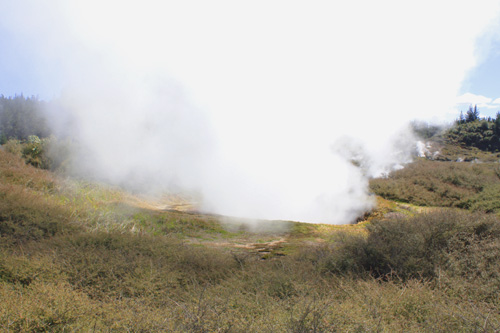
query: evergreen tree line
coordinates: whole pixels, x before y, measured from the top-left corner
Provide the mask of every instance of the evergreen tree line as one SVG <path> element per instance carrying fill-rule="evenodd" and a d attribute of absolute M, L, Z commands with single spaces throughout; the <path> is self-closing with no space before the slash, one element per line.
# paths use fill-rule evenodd
<path fill-rule="evenodd" d="M 32 135 L 42 138 L 48 137 L 51 133 L 44 112 L 46 106 L 46 102 L 40 100 L 36 97 L 25 97 L 21 94 L 13 97 L 5 97 L 0 94 L 0 144 L 4 144 L 10 139 L 25 141 Z"/>
<path fill-rule="evenodd" d="M 489 117 L 481 118 L 480 115 L 479 111 L 477 110 L 477 106 L 476 104 L 473 108 L 471 105 L 465 115 L 464 114 L 462 110 L 460 113 L 459 119 L 456 120 L 456 124 L 462 124 L 474 122 L 483 120 L 489 122 L 495 122 L 498 126 L 500 130 L 500 112 L 497 112 L 496 116 L 495 118 Z"/>
<path fill-rule="evenodd" d="M 5 97 L 0 94 L 0 144 L 4 150 L 24 158 L 26 162 L 40 168 L 56 170 L 63 170 L 69 162 L 71 149 L 72 149 L 70 140 L 59 140 L 53 134 L 48 124 L 47 117 L 47 111 L 49 107 L 55 107 L 51 102 L 40 101 L 37 97 L 25 97 L 21 94 L 13 97 Z"/>

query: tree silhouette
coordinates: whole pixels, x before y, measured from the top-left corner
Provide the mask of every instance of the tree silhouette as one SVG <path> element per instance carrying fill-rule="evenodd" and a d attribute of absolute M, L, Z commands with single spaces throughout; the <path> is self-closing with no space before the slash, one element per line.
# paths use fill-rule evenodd
<path fill-rule="evenodd" d="M 465 122 L 471 122 L 476 121 L 480 119 L 479 115 L 479 111 L 477 109 L 477 105 L 475 105 L 473 109 L 471 105 L 469 108 L 469 109 L 466 114 L 465 118 Z"/>

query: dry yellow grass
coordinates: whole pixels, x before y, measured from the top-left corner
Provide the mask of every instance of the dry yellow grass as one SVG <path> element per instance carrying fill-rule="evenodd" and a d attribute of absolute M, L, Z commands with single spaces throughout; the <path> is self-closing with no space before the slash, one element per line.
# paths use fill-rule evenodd
<path fill-rule="evenodd" d="M 453 228 L 436 228 L 435 234 L 409 237 L 433 228 L 413 228 L 411 223 L 432 222 L 439 227 L 442 221 L 439 216 L 404 222 L 404 216 L 420 217 L 420 208 L 378 198 L 378 207 L 361 224 L 340 226 L 273 221 L 254 221 L 259 228 L 252 228 L 243 223 L 193 212 L 165 211 L 166 205 L 184 207 L 182 197 L 164 198 L 158 201 L 132 195 L 110 186 L 72 180 L 63 181 L 50 174 L 25 165 L 18 158 L 0 153 L 0 331 L 109 331 L 236 332 L 413 331 L 494 331 L 500 329 L 498 274 L 495 264 L 498 252 L 493 224 L 478 224 L 461 215 L 465 222 L 456 234 Z M 420 258 L 432 258 L 447 241 L 450 245 L 448 261 L 453 267 L 440 266 L 439 276 L 415 277 L 418 267 L 404 264 L 425 264 Z M 394 272 L 377 278 L 364 265 L 385 269 L 386 249 L 396 249 L 388 258 L 400 259 L 402 253 L 411 259 L 395 261 L 409 277 L 403 280 Z M 439 241 L 434 252 L 425 253 L 425 237 Z M 382 217 L 386 218 L 387 230 L 377 221 Z M 419 250 L 416 257 L 412 255 L 411 246 Z M 395 236 L 385 240 L 386 233 Z"/>

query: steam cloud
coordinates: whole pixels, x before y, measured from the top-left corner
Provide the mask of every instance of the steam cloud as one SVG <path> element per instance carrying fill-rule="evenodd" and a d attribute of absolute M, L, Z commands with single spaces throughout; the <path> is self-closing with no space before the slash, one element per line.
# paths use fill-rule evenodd
<path fill-rule="evenodd" d="M 286 219 L 312 222 L 347 223 L 374 204 L 367 191 L 367 177 L 378 175 L 407 160 L 413 141 L 405 127 L 412 118 L 443 119 L 452 111 L 463 78 L 487 49 L 499 7 L 498 1 L 453 2 L 449 1 L 370 1 L 335 3 L 328 1 L 250 1 L 140 1 L 44 1 L 19 0 L 5 5 L 0 15 L 0 23 L 17 41 L 13 52 L 33 54 L 36 61 L 34 76 L 47 93 L 59 96 L 67 114 L 54 117 L 54 126 L 71 133 L 85 149 L 81 167 L 107 181 L 158 190 L 176 188 L 201 194 L 203 209 L 223 214 L 255 218 Z M 357 159 L 362 168 L 352 165 L 350 159 Z"/>

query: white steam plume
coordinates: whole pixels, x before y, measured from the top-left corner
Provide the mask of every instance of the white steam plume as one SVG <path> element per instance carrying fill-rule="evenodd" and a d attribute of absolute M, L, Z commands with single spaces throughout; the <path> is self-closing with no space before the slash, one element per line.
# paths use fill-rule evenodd
<path fill-rule="evenodd" d="M 498 17 L 499 1 L 355 1 L 342 3 L 329 1 L 123 1 L 46 1 L 42 6 L 35 1 L 22 0 L 8 4 L 0 14 L 1 25 L 26 42 L 20 50 L 35 54 L 40 64 L 55 71 L 44 80 L 55 89 L 63 86 L 62 99 L 73 120 L 70 130 L 86 149 L 87 169 L 113 182 L 141 184 L 146 187 L 178 187 L 202 194 L 204 208 L 217 213 L 257 218 L 301 220 L 311 222 L 348 223 L 373 204 L 367 192 L 367 177 L 379 174 L 406 159 L 408 136 L 401 134 L 408 121 L 417 118 L 444 118 L 452 109 L 464 76 L 475 64 L 478 53 L 474 43 Z M 361 157 L 367 164 L 362 171 L 348 161 L 353 157 Z"/>

